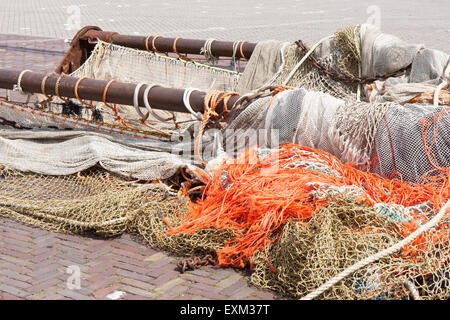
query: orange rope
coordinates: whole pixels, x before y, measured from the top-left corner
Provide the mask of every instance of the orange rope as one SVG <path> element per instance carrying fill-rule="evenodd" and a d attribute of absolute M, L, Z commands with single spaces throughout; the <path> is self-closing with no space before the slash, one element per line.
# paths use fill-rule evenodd
<path fill-rule="evenodd" d="M 156 39 L 163 37 L 161 35 L 157 35 L 153 37 L 152 42 L 152 49 L 154 53 L 160 53 L 156 48 L 156 47 L 155 43 Z M 167 56 L 169 55 L 167 53 L 163 53 Z"/>
<path fill-rule="evenodd" d="M 181 39 L 181 37 L 177 37 L 174 41 L 173 46 L 173 52 L 177 54 L 180 59 L 184 59 L 186 61 L 191 61 L 187 56 L 187 54 L 184 55 L 184 56 L 179 53 L 177 49 L 176 44 L 179 39 Z"/>
<path fill-rule="evenodd" d="M 244 55 L 243 50 L 243 45 L 246 43 L 248 43 L 248 41 L 242 41 L 241 40 L 239 49 L 240 53 L 241 57 L 242 57 L 247 60 L 249 59 Z"/>
<path fill-rule="evenodd" d="M 92 111 L 96 110 L 95 109 L 92 99 L 90 103 L 88 103 L 82 100 L 79 96 L 78 92 L 78 88 L 82 80 L 87 79 L 89 78 L 86 76 L 82 76 L 84 77 L 79 78 L 76 83 L 74 88 L 74 92 L 76 97 L 78 101 L 84 105 L 85 105 L 91 108 Z"/>
<path fill-rule="evenodd" d="M 151 51 L 149 47 L 149 45 L 148 41 L 150 37 L 153 37 L 150 35 L 148 35 L 145 40 L 145 46 L 147 51 Z"/>
<path fill-rule="evenodd" d="M 409 101 L 408 100 L 409 103 L 424 102 L 432 102 L 433 100 L 433 92 L 425 92 L 413 98 Z M 439 101 L 444 105 L 450 105 L 450 98 L 446 97 L 443 93 L 440 93 L 439 96 Z"/>
<path fill-rule="evenodd" d="M 133 130 L 138 130 L 138 129 L 132 126 L 127 124 L 125 120 L 120 114 L 116 104 L 115 103 L 113 108 L 104 101 L 105 105 L 113 110 L 116 116 L 116 119 L 119 124 L 121 124 L 126 127 Z M 106 98 L 106 95 L 107 87 L 105 87 L 104 97 Z M 112 81 L 111 83 L 115 81 L 110 80 Z"/>
<path fill-rule="evenodd" d="M 119 111 L 116 104 L 115 103 L 113 107 L 106 102 L 107 92 L 112 83 L 117 82 L 117 80 L 115 79 L 111 79 L 107 84 L 104 89 L 102 97 L 102 101 L 106 107 L 110 108 L 114 113 L 119 124 L 121 124 L 131 129 L 135 129 L 127 124 L 124 119 L 124 118 L 120 116 Z"/>
<path fill-rule="evenodd" d="M 343 164 L 335 157 L 321 150 L 291 144 L 287 144 L 263 157 L 259 155 L 259 151 L 256 147 L 245 150 L 244 155 L 231 163 L 223 163 L 221 167 L 212 173 L 212 177 L 206 177 L 205 197 L 191 204 L 191 208 L 179 227 L 171 228 L 167 234 L 191 233 L 210 228 L 234 230 L 236 237 L 225 243 L 225 247 L 217 252 L 220 265 L 244 267 L 258 250 L 262 250 L 277 238 L 272 234 L 283 227 L 288 220 L 307 221 L 321 208 L 328 206 L 327 196 L 320 197 L 321 192 L 326 196 L 329 186 L 351 190 L 357 187 L 359 192 L 353 195 L 355 201 L 372 206 L 376 203 L 399 204 L 407 207 L 429 202 L 434 210 L 427 215 L 410 211 L 411 221 L 405 220 L 401 225 L 401 231 L 404 236 L 408 235 L 428 220 L 433 213 L 439 211 L 450 195 L 450 184 L 446 171 L 434 177 L 424 184 L 407 183 L 400 180 L 383 178 L 373 173 L 361 171 L 348 164 Z M 418 239 L 412 244 L 418 249 L 412 253 L 407 246 L 403 252 L 404 256 L 413 258 L 420 253 L 420 249 L 427 250 L 423 237 Z M 449 222 L 444 222 L 433 235 L 435 239 L 449 237 Z M 328 170 L 315 169 L 304 162 L 326 164 Z M 337 174 L 330 174 L 331 170 Z"/>
<path fill-rule="evenodd" d="M 438 135 L 439 125 L 439 120 L 445 117 L 450 117 L 450 112 L 449 114 L 450 108 L 444 107 L 440 112 L 432 117 L 427 123 L 425 128 L 425 118 L 422 118 L 422 139 L 427 157 L 430 163 L 435 169 L 441 171 L 445 168 L 440 167 L 436 158 L 432 151 L 432 147 L 436 141 Z M 435 123 L 434 133 L 433 138 L 430 144 L 428 145 L 426 140 L 428 133 L 428 131 L 433 123 Z"/>
<path fill-rule="evenodd" d="M 154 136 L 163 137 L 168 134 L 161 135 L 160 132 L 150 132 L 132 128 L 132 132 L 124 130 L 123 128 L 116 125 L 104 122 L 99 122 L 95 120 L 78 117 L 71 115 L 57 114 L 49 110 L 38 110 L 31 108 L 27 105 L 16 103 L 4 102 L 0 101 L 0 105 L 7 107 L 16 112 L 23 112 L 37 115 L 59 121 L 64 123 L 68 123 L 78 125 L 88 129 L 93 129 L 95 126 L 90 126 L 82 122 L 85 122 L 90 124 L 95 125 L 97 130 L 111 134 L 111 133 L 118 134 L 122 134 L 130 137 L 146 139 L 154 139 Z M 137 135 L 138 132 L 142 135 Z"/>
<path fill-rule="evenodd" d="M 408 101 L 408 103 L 427 102 L 433 102 L 434 94 L 434 90 L 432 91 L 424 92 L 420 94 L 419 94 Z M 441 104 L 446 105 L 450 105 L 450 90 L 444 88 L 443 87 L 439 93 L 439 100 Z M 432 87 L 436 87 L 437 86 L 431 85 L 428 86 Z"/>
<path fill-rule="evenodd" d="M 128 128 L 133 130 L 137 130 L 134 128 L 128 125 L 120 115 L 116 105 L 113 107 L 106 103 L 106 99 L 107 91 L 110 86 L 113 82 L 118 81 L 113 79 L 114 80 L 109 81 L 107 85 L 105 87 L 103 94 L 103 103 L 108 107 L 113 110 L 117 118 L 118 123 L 123 125 Z M 97 112 L 94 105 L 93 106 L 93 101 L 92 99 L 90 103 L 88 103 L 82 100 L 79 96 L 78 92 L 78 88 L 82 80 L 87 79 L 89 78 L 85 76 L 78 79 L 75 85 L 74 90 L 75 95 L 78 101 L 84 105 L 89 106 L 92 111 L 93 114 Z"/>
<path fill-rule="evenodd" d="M 287 86 L 280 86 L 276 88 L 275 89 L 272 94 L 274 95 L 270 101 L 269 105 L 273 105 L 272 104 L 275 99 L 277 94 L 286 90 L 291 90 L 295 89 L 295 87 Z"/>
<path fill-rule="evenodd" d="M 117 82 L 117 80 L 115 79 L 113 79 L 109 81 L 105 87 L 103 92 L 102 99 L 103 104 L 112 110 L 117 114 L 118 114 L 118 112 L 116 104 L 114 104 L 114 107 L 112 107 L 106 102 L 107 92 L 112 83 Z"/>
<path fill-rule="evenodd" d="M 194 149 L 194 153 L 203 166 L 206 166 L 206 163 L 201 155 L 200 145 L 202 136 L 207 125 L 209 121 L 212 116 L 216 117 L 220 116 L 214 111 L 223 100 L 223 109 L 224 111 L 228 110 L 228 103 L 230 98 L 235 95 L 240 95 L 236 92 L 227 92 L 212 90 L 207 93 L 204 99 L 204 110 L 203 119 L 199 131 L 195 140 Z"/>
<path fill-rule="evenodd" d="M 156 39 L 161 38 L 159 37 L 163 37 L 161 35 L 157 35 L 153 37 L 152 42 L 152 48 L 153 52 L 156 52 L 154 53 L 158 52 L 156 48 L 155 43 Z"/>
<path fill-rule="evenodd" d="M 41 91 L 48 100 L 49 101 L 54 97 L 47 95 L 45 87 L 46 86 L 46 82 L 50 76 L 56 75 L 55 71 L 54 73 L 53 71 L 52 73 L 45 74 L 47 75 L 42 79 L 41 86 Z"/>
<path fill-rule="evenodd" d="M 44 109 L 44 105 L 47 103 L 51 102 L 53 98 L 53 96 L 51 96 L 47 95 L 46 90 L 45 88 L 47 79 L 51 76 L 56 74 L 57 73 L 53 72 L 45 75 L 41 82 L 41 89 L 42 95 L 43 93 L 46 98 L 47 99 L 40 102 L 41 108 L 42 109 Z"/>

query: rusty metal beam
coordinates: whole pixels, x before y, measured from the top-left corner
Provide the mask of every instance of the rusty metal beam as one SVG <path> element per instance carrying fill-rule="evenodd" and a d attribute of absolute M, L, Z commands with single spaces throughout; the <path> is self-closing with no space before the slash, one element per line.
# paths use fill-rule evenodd
<path fill-rule="evenodd" d="M 146 50 L 147 37 L 143 36 L 136 36 L 113 34 L 111 37 L 112 42 L 119 45 L 138 49 L 142 50 Z M 207 40 L 187 39 L 179 38 L 176 43 L 176 48 L 179 53 L 186 54 L 201 54 L 200 52 Z M 234 42 L 230 41 L 223 41 L 215 40 L 211 45 L 211 53 L 215 56 L 233 57 L 233 46 Z M 154 42 L 155 48 L 160 52 L 174 52 L 173 47 L 176 38 L 157 37 Z M 243 57 L 238 47 L 235 54 L 237 58 L 249 59 L 257 43 L 249 43 L 247 42 L 242 44 L 242 49 Z M 106 41 L 107 39 L 108 33 L 101 32 L 97 32 L 99 39 Z M 150 36 L 148 39 L 149 50 L 152 51 L 152 42 L 155 36 Z"/>
<path fill-rule="evenodd" d="M 161 87 L 153 87 L 148 94 L 148 100 L 152 108 L 170 111 L 181 112 L 188 112 L 183 101 L 184 89 L 180 89 Z M 129 105 L 133 106 L 133 101 L 135 89 L 137 85 L 132 83 L 114 82 L 110 86 L 107 92 L 106 102 L 113 104 Z M 104 90 L 109 81 L 90 79 L 83 79 L 80 83 L 78 89 L 78 94 L 81 99 L 85 100 L 102 101 Z M 41 87 L 42 81 L 46 75 L 45 73 L 27 72 L 23 74 L 20 85 L 24 92 L 35 93 L 43 93 Z M 0 69 L 0 88 L 11 89 L 18 83 L 18 79 L 22 71 L 6 69 Z M 75 86 L 79 78 L 66 75 L 60 81 L 59 88 L 59 92 L 62 97 L 72 98 L 76 98 L 75 91 Z M 201 91 L 194 91 L 190 96 L 189 102 L 192 108 L 196 112 L 204 112 L 204 100 L 206 93 Z M 54 75 L 47 78 L 44 89 L 47 95 L 56 95 L 56 83 L 60 75 Z M 144 99 L 143 95 L 146 86 L 142 86 L 139 91 L 138 106 L 145 109 Z M 229 105 L 233 105 L 239 97 L 237 96 L 232 96 L 229 101 Z M 223 103 L 220 103 L 216 109 L 220 113 L 223 109 Z"/>
<path fill-rule="evenodd" d="M 86 26 L 78 31 L 72 40 L 71 45 L 64 58 L 58 66 L 55 72 L 62 73 L 70 73 L 76 70 L 86 60 L 93 48 L 96 41 L 99 39 L 103 41 L 141 50 L 153 50 L 152 43 L 153 43 L 157 52 L 174 52 L 174 43 L 177 38 L 173 38 L 150 36 L 144 36 L 124 35 L 114 32 L 103 31 L 99 28 L 94 26 Z M 200 54 L 201 49 L 203 48 L 207 40 L 189 39 L 179 38 L 176 43 L 176 51 L 181 54 Z M 211 51 L 214 56 L 233 57 L 233 47 L 236 42 L 230 41 L 221 41 L 217 40 L 211 43 Z M 250 58 L 257 43 L 239 42 L 235 55 L 236 58 Z"/>

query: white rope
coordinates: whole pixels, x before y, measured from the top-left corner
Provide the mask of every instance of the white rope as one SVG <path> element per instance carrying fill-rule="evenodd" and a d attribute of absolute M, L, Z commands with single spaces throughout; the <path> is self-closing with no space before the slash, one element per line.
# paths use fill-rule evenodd
<path fill-rule="evenodd" d="M 204 55 L 208 62 L 210 62 L 214 65 L 216 65 L 219 58 L 213 55 L 212 50 L 212 43 L 217 40 L 215 39 L 207 39 L 205 42 L 204 46 L 201 48 L 200 53 Z"/>
<path fill-rule="evenodd" d="M 236 58 L 237 51 L 239 46 L 243 41 L 242 40 L 240 41 L 235 41 L 233 44 L 232 56 L 232 60 L 234 64 L 234 70 L 236 73 L 237 69 L 237 65 L 236 61 L 240 62 L 240 58 Z"/>
<path fill-rule="evenodd" d="M 141 82 L 137 84 L 134 91 L 133 100 L 133 104 L 136 110 L 138 110 L 139 106 L 138 100 L 139 92 L 142 86 L 146 84 L 143 82 Z M 139 110 L 138 113 L 140 113 Z"/>
<path fill-rule="evenodd" d="M 168 119 L 164 119 L 154 112 L 149 102 L 148 97 L 149 91 L 154 87 L 159 85 L 153 84 L 146 87 L 148 88 L 145 89 L 143 98 L 146 109 L 158 120 L 162 122 L 168 121 L 166 120 Z"/>
<path fill-rule="evenodd" d="M 434 92 L 433 102 L 434 106 L 438 106 L 439 104 L 439 94 L 442 88 L 446 87 L 449 83 L 450 71 L 450 58 L 445 69 L 443 75 L 444 79 L 436 88 Z"/>
<path fill-rule="evenodd" d="M 357 49 L 358 51 L 358 75 L 361 79 L 362 72 L 361 57 L 361 45 L 360 41 L 357 41 L 357 37 L 360 37 L 359 32 L 358 33 L 355 31 L 360 30 L 361 25 L 359 24 L 358 23 L 357 28 L 354 28 L 354 32 L 353 33 L 354 37 L 353 39 L 355 44 L 358 43 L 359 43 L 359 45 Z M 357 85 L 357 102 L 360 102 L 361 100 L 361 85 L 359 82 Z"/>
<path fill-rule="evenodd" d="M 419 294 L 419 293 L 412 282 L 408 280 L 407 280 L 403 282 L 407 287 L 411 294 L 414 300 L 422 300 Z"/>
<path fill-rule="evenodd" d="M 143 82 L 141 82 L 136 85 L 133 97 L 133 104 L 136 111 L 143 120 L 145 125 L 154 130 L 160 133 L 166 134 L 167 133 L 155 127 L 150 125 L 144 120 L 146 117 L 142 112 L 138 104 L 138 100 L 140 88 L 144 85 L 147 85 Z M 160 121 L 164 122 L 167 120 L 160 117 L 155 113 L 154 112 L 151 107 L 148 100 L 148 93 L 151 88 L 157 85 L 154 84 L 150 85 L 145 89 L 143 98 L 146 109 L 157 119 Z"/>
<path fill-rule="evenodd" d="M 30 72 L 32 72 L 32 70 L 26 69 L 27 70 L 23 70 L 19 75 L 17 82 L 17 84 L 13 86 L 13 91 L 18 91 L 19 93 L 23 93 L 23 90 L 21 86 L 22 77 L 23 77 L 25 73 Z"/>
<path fill-rule="evenodd" d="M 280 66 L 277 71 L 272 78 L 267 81 L 262 87 L 268 86 L 273 84 L 273 83 L 278 77 L 283 70 L 285 65 L 285 49 L 292 43 L 286 42 L 285 42 L 281 48 L 280 50 L 281 58 L 282 61 Z"/>
<path fill-rule="evenodd" d="M 283 85 L 287 85 L 287 84 L 291 79 L 297 71 L 303 64 L 306 60 L 314 51 L 320 44 L 329 39 L 333 37 L 335 35 L 332 35 L 325 37 L 316 43 L 303 57 L 291 71 L 290 73 L 285 80 L 284 79 Z"/>
<path fill-rule="evenodd" d="M 186 88 L 183 95 L 183 101 L 184 105 L 189 112 L 196 118 L 200 120 L 202 119 L 202 114 L 199 112 L 195 113 L 190 103 L 190 96 L 193 91 L 200 91 L 199 89 L 193 88 Z"/>
<path fill-rule="evenodd" d="M 299 300 L 311 300 L 319 296 L 324 292 L 343 279 L 354 272 L 376 261 L 392 254 L 397 251 L 401 249 L 406 245 L 410 243 L 423 233 L 427 231 L 438 223 L 443 217 L 446 214 L 447 210 L 450 205 L 450 200 L 447 200 L 446 204 L 442 207 L 438 214 L 431 219 L 430 221 L 423 225 L 413 232 L 408 236 L 394 245 L 375 254 L 364 259 L 349 267 L 334 277 L 323 284 L 315 290 Z"/>

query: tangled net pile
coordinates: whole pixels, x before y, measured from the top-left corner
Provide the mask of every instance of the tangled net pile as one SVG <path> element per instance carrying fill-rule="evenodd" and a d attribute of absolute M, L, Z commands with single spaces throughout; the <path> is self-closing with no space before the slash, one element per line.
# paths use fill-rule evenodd
<path fill-rule="evenodd" d="M 446 134 L 450 128 L 449 57 L 444 53 L 407 44 L 366 24 L 340 29 L 311 48 L 301 42 L 261 41 L 255 48 L 245 70 L 241 73 L 110 44 L 99 41 L 87 62 L 71 75 L 146 84 L 148 91 L 155 85 L 186 87 L 184 99 L 196 87 L 207 92 L 204 114 L 174 114 L 147 109 L 146 115 L 136 106 L 110 106 L 104 101 L 95 105 L 76 101 L 50 102 L 34 95 L 39 106 L 5 99 L 0 106 L 0 215 L 51 230 L 111 237 L 126 232 L 137 235 L 151 245 L 180 255 L 213 257 L 218 265 L 252 269 L 250 282 L 294 298 L 347 299 L 450 299 L 450 211 L 447 205 L 449 195 L 450 145 Z M 214 112 L 223 92 L 223 100 L 235 95 L 242 95 L 226 118 Z M 195 125 L 202 130 L 190 142 L 179 138 L 178 134 L 195 132 Z M 259 130 L 265 135 L 248 144 L 242 137 L 250 138 Z M 183 150 L 194 150 L 201 163 L 191 154 L 179 156 Z M 207 133 L 209 128 L 218 129 L 218 135 Z M 279 133 L 276 145 L 273 132 Z"/>
<path fill-rule="evenodd" d="M 58 232 L 113 237 L 126 232 L 142 236 L 149 244 L 175 253 L 192 255 L 213 253 L 223 246 L 223 242 L 235 234 L 231 231 L 203 230 L 194 235 L 177 234 L 171 237 L 163 237 L 170 227 L 179 225 L 189 209 L 188 197 L 179 196 L 169 193 L 167 185 L 160 183 L 139 184 L 135 180 L 125 179 L 99 168 L 92 168 L 76 174 L 65 176 L 52 176 L 28 174 L 16 170 L 6 169 L 0 170 L 0 215 L 49 230 Z"/>
<path fill-rule="evenodd" d="M 421 185 L 386 179 L 341 163 L 335 157 L 321 151 L 295 145 L 283 145 L 279 150 L 249 149 L 245 156 L 222 166 L 209 180 L 204 199 L 193 205 L 181 225 L 169 230 L 168 234 L 191 233 L 207 228 L 229 229 L 235 231 L 237 235 L 228 241 L 223 249 L 217 251 L 219 263 L 225 266 L 230 265 L 242 267 L 249 263 L 256 270 L 252 276 L 252 282 L 261 286 L 277 289 L 285 294 L 302 297 L 343 270 L 359 261 L 395 244 L 429 221 L 444 205 L 450 191 L 447 174 L 430 177 L 429 182 Z M 450 230 L 449 211 L 438 224 L 412 241 L 398 252 L 355 272 L 339 285 L 328 291 L 324 297 L 337 299 L 354 298 L 405 298 L 410 294 L 404 283 L 414 283 L 422 294 L 430 298 L 448 298 L 449 250 Z"/>

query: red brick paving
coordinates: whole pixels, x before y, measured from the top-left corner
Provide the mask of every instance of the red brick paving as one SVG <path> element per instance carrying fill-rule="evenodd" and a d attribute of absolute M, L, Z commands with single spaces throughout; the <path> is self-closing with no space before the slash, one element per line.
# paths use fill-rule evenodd
<path fill-rule="evenodd" d="M 34 37 L 18 35 L 10 35 L 0 34 L 0 68 L 23 69 L 30 69 L 36 72 L 50 72 L 54 70 L 62 59 L 68 46 L 62 39 L 55 39 L 43 37 Z"/>
<path fill-rule="evenodd" d="M 76 235 L 68 235 L 49 232 L 2 217 L 0 221 L 0 299 L 105 299 L 108 294 L 117 291 L 122 291 L 126 294 L 120 299 L 272 299 L 276 297 L 273 293 L 256 288 L 248 284 L 246 276 L 235 270 L 211 267 L 207 267 L 182 274 L 175 270 L 177 258 L 166 253 L 150 248 L 142 243 L 132 241 L 132 237 L 126 233 L 116 239 L 96 240 Z M 78 266 L 80 270 L 80 289 L 69 289 L 67 283 L 72 274 L 67 272 L 68 266 Z M 19 239 L 13 231 L 16 228 L 21 231 Z M 93 257 L 97 248 L 99 254 Z M 12 248 L 20 248 L 20 252 Z"/>

